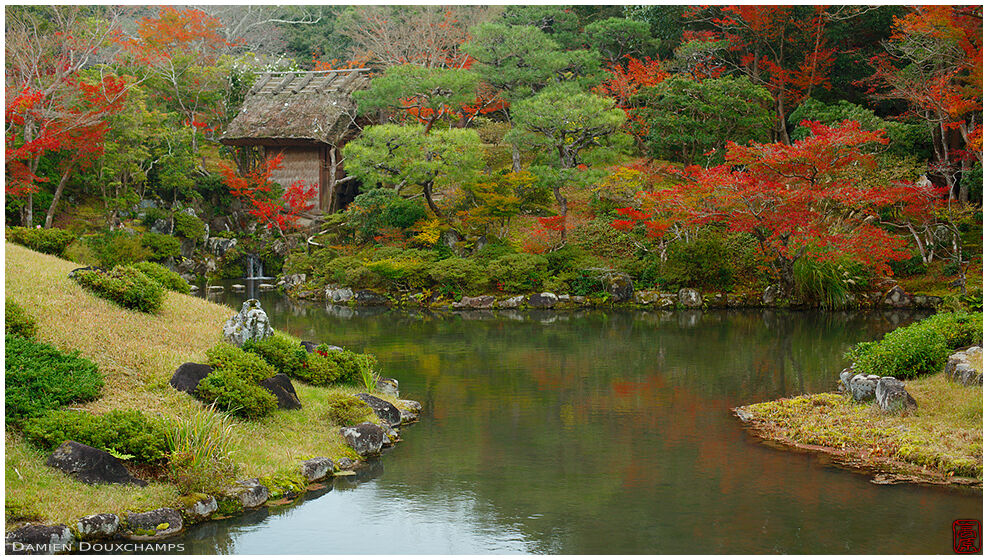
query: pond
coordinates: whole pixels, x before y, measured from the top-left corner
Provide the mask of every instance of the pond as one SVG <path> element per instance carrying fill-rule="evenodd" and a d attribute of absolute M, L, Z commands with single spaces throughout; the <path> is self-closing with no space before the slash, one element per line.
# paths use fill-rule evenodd
<path fill-rule="evenodd" d="M 807 392 L 832 390 L 844 350 L 857 341 L 870 339 L 919 317 L 903 313 L 870 314 L 766 311 L 652 312 L 627 311 L 549 312 L 476 312 L 442 315 L 416 311 L 365 310 L 297 304 L 272 294 L 261 299 L 275 327 L 309 340 L 318 340 L 376 354 L 385 375 L 399 379 L 402 396 L 424 403 L 422 421 L 402 430 L 403 441 L 355 480 L 339 479 L 295 505 L 192 528 L 182 539 L 188 553 L 300 554 L 305 553 L 441 554 L 526 553 L 581 554 L 692 553 L 846 553 L 855 554 L 950 553 L 954 518 L 981 518 L 981 495 L 927 487 L 873 485 L 868 477 L 823 463 L 818 456 L 783 451 L 761 444 L 744 431 L 729 409 L 741 404 Z M 242 298 L 229 293 L 219 298 L 236 307 Z"/>

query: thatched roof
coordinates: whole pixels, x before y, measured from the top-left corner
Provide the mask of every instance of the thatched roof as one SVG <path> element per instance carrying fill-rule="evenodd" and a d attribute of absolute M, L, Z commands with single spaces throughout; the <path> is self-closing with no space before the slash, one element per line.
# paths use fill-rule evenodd
<path fill-rule="evenodd" d="M 356 105 L 351 93 L 368 85 L 367 69 L 355 69 L 324 71 L 270 72 L 262 73 L 246 97 L 240 112 L 230 124 L 219 141 L 228 145 L 253 145 L 257 144 L 280 145 L 303 144 L 336 144 L 346 132 L 356 115 Z"/>

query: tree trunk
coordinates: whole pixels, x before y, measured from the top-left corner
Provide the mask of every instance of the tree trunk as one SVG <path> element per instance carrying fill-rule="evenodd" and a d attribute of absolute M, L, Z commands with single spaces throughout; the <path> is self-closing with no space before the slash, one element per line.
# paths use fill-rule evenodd
<path fill-rule="evenodd" d="M 560 207 L 560 214 L 565 217 L 567 214 L 567 200 L 561 193 L 561 186 L 556 184 L 553 188 L 553 193 L 556 200 Z M 565 245 L 566 237 L 565 219 L 561 232 L 561 239 Z"/>
<path fill-rule="evenodd" d="M 44 228 L 47 229 L 51 228 L 54 214 L 57 206 L 68 180 L 70 174 L 71 168 L 67 168 L 63 173 L 55 192 L 53 198 L 52 202 L 46 214 Z"/>
<path fill-rule="evenodd" d="M 27 201 L 25 206 L 22 210 L 22 223 L 23 227 L 33 227 L 33 193 L 28 193 L 27 197 Z"/>
<path fill-rule="evenodd" d="M 780 255 L 776 257 L 776 269 L 779 279 L 779 296 L 786 299 L 791 298 L 795 291 L 795 284 L 794 261 Z"/>
<path fill-rule="evenodd" d="M 439 209 L 435 203 L 433 199 L 432 192 L 432 187 L 433 181 L 431 180 L 423 184 L 423 190 L 424 196 L 429 207 L 440 220 L 442 220 L 442 216 Z"/>
<path fill-rule="evenodd" d="M 511 143 L 512 157 L 512 171 L 518 173 L 521 169 L 521 155 L 517 145 Z"/>

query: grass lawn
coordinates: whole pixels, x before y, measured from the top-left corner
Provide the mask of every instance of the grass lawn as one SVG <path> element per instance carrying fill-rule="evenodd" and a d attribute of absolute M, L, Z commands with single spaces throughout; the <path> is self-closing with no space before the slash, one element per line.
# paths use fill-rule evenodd
<path fill-rule="evenodd" d="M 234 314 L 234 310 L 198 298 L 169 292 L 160 311 L 153 315 L 127 310 L 87 292 L 66 276 L 77 264 L 6 243 L 6 296 L 16 301 L 38 322 L 38 339 L 65 351 L 76 350 L 99 365 L 106 382 L 100 399 L 78 407 L 98 414 L 116 409 L 137 409 L 149 414 L 178 420 L 203 407 L 201 403 L 167 384 L 176 368 L 184 362 L 204 362 L 206 350 L 221 341 L 222 323 Z M 9 430 L 5 433 L 6 521 L 33 520 L 58 523 L 71 523 L 88 514 L 146 510 L 179 504 L 179 489 L 167 481 L 154 483 L 145 488 L 115 485 L 88 486 L 44 465 L 46 456 Z M 259 421 L 233 420 L 236 443 L 232 457 L 239 465 L 239 478 L 260 477 L 297 469 L 299 461 L 315 456 L 358 458 L 328 419 L 326 397 L 333 389 L 309 386 L 293 381 L 304 408 L 298 411 L 279 411 Z M 362 388 L 346 387 L 347 392 L 360 392 Z"/>
<path fill-rule="evenodd" d="M 751 426 L 757 436 L 789 446 L 823 452 L 835 457 L 838 462 L 882 474 L 886 480 L 907 480 L 936 483 L 980 484 L 983 479 L 983 392 L 981 386 L 965 387 L 949 381 L 941 374 L 906 382 L 907 390 L 918 402 L 916 414 L 904 416 L 884 414 L 875 403 L 863 404 L 854 402 L 849 395 L 827 393 L 794 397 L 740 407 L 739 412 L 751 414 Z"/>

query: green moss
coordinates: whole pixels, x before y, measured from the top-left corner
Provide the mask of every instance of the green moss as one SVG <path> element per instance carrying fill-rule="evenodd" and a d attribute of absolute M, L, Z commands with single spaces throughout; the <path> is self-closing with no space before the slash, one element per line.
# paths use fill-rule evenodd
<path fill-rule="evenodd" d="M 243 507 L 241 503 L 235 500 L 227 499 L 217 499 L 217 510 L 213 516 L 231 516 L 243 512 Z"/>

